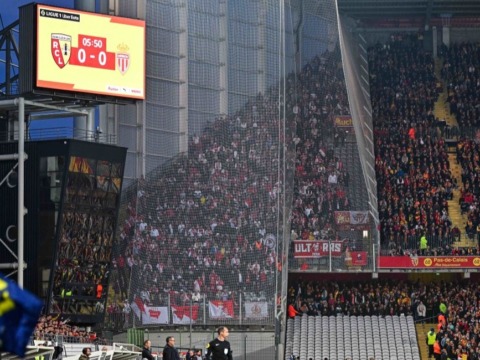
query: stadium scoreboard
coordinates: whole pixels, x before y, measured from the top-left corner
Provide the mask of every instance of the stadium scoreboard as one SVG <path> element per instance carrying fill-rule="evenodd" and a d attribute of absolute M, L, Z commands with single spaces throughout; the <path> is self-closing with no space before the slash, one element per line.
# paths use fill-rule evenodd
<path fill-rule="evenodd" d="M 43 90 L 60 91 L 71 95 L 76 93 L 139 100 L 145 99 L 145 21 L 141 20 L 87 12 L 38 4 L 30 4 L 20 11 L 21 47 L 26 50 L 22 45 L 30 41 L 32 56 L 35 62 L 30 64 L 31 72 L 20 80 L 21 92 L 39 92 Z M 33 25 L 29 26 L 27 20 L 33 20 Z M 22 59 L 28 65 L 29 59 Z M 30 36 L 21 33 L 27 31 Z"/>

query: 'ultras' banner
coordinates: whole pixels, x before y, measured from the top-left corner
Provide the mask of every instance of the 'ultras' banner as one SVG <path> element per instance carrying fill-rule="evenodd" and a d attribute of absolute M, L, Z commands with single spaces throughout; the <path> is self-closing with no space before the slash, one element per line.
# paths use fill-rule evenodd
<path fill-rule="evenodd" d="M 245 317 L 251 319 L 260 319 L 267 318 L 268 316 L 268 303 L 266 302 L 245 302 Z"/>
<path fill-rule="evenodd" d="M 470 256 L 441 256 L 437 257 L 421 256 L 416 257 L 404 256 L 380 256 L 379 261 L 379 268 L 398 268 L 421 269 L 463 268 L 480 268 L 480 257 Z"/>
<path fill-rule="evenodd" d="M 234 305 L 233 300 L 222 301 L 218 300 L 212 300 L 214 301 L 209 301 L 209 314 L 211 319 L 230 319 L 234 318 Z"/>
<path fill-rule="evenodd" d="M 370 219 L 368 211 L 334 211 L 334 217 L 337 230 L 352 230 L 350 229 L 359 230 L 369 230 L 370 226 Z"/>
<path fill-rule="evenodd" d="M 330 252 L 333 257 L 338 257 L 342 256 L 343 252 L 343 241 L 326 241 L 322 240 L 318 241 L 308 240 L 294 240 L 294 258 L 317 258 L 327 256 L 329 256 Z"/>

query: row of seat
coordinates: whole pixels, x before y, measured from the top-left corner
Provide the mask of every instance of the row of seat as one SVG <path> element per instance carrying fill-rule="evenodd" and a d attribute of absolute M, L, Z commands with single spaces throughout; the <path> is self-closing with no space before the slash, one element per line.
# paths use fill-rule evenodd
<path fill-rule="evenodd" d="M 388 316 L 384 317 L 374 316 L 308 316 L 304 315 L 288 320 L 287 325 L 286 354 L 287 358 L 300 356 L 300 360 L 319 359 L 327 358 L 331 360 L 349 358 L 353 360 L 367 360 L 371 358 L 378 360 L 388 360 L 392 359 L 407 360 L 420 360 L 420 355 L 413 316 Z"/>

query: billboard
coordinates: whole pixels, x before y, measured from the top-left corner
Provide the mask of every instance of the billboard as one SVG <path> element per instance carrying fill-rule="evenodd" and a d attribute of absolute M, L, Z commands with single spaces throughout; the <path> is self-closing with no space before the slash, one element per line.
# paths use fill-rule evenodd
<path fill-rule="evenodd" d="M 459 268 L 457 269 L 466 268 L 480 268 L 480 257 L 472 256 L 440 256 L 436 257 L 432 256 L 380 256 L 379 261 L 379 269 L 446 269 Z"/>
<path fill-rule="evenodd" d="M 145 21 L 87 12 L 36 4 L 36 71 L 35 84 L 37 88 L 67 91 L 127 98 L 141 100 L 145 98 Z"/>
<path fill-rule="evenodd" d="M 338 115 L 334 117 L 334 126 L 339 128 L 343 128 L 345 130 L 352 131 L 354 130 L 352 117 L 349 115 Z"/>
<path fill-rule="evenodd" d="M 323 240 L 296 240 L 293 241 L 294 245 L 294 253 L 293 251 L 294 258 L 318 258 L 327 256 L 331 253 L 332 257 L 341 257 L 344 253 L 344 242 L 340 240 L 331 241 Z"/>

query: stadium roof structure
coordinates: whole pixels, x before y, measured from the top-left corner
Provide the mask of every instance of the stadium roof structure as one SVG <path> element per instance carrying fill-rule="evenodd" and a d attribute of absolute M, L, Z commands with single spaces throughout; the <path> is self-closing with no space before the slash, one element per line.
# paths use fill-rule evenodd
<path fill-rule="evenodd" d="M 476 0 L 381 0 L 338 0 L 338 7 L 340 12 L 357 19 L 374 19 L 390 17 L 439 17 L 447 15 L 454 17 L 471 17 L 480 16 L 480 1 Z"/>

